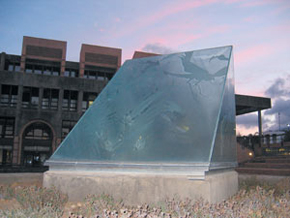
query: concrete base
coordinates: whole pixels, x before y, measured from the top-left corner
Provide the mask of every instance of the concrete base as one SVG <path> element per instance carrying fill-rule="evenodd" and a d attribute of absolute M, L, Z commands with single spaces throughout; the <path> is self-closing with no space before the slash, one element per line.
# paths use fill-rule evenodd
<path fill-rule="evenodd" d="M 189 198 L 194 200 L 202 198 L 212 203 L 219 202 L 226 199 L 235 194 L 238 190 L 238 174 L 233 170 L 207 173 L 204 180 L 191 180 L 190 177 L 183 175 L 171 175 L 136 173 L 123 173 L 74 171 L 56 171 L 47 171 L 44 175 L 43 187 L 49 187 L 54 186 L 63 192 L 68 194 L 70 201 L 82 201 L 88 194 L 97 194 L 95 195 L 107 194 L 112 195 L 116 200 L 123 199 L 124 203 L 128 205 L 133 205 L 145 203 L 157 203 L 169 198 L 178 197 L 181 199 Z"/>

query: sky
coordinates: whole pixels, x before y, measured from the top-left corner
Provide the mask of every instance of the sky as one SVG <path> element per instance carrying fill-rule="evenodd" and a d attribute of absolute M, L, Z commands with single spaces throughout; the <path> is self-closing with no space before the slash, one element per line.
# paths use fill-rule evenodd
<path fill-rule="evenodd" d="M 237 94 L 241 94 L 265 97 L 272 97 L 272 108 L 263 112 L 263 131 L 283 129 L 290 123 L 290 0 L 137 0 L 0 0 L 0 52 L 19 55 L 21 54 L 23 36 L 28 36 L 67 41 L 67 60 L 74 61 L 79 61 L 81 43 L 122 48 L 122 61 L 132 58 L 134 51 L 144 51 L 163 54 L 229 45 L 234 45 L 235 89 Z M 237 133 L 244 135 L 254 134 L 258 131 L 257 120 L 257 113 L 253 113 L 237 117 Z"/>

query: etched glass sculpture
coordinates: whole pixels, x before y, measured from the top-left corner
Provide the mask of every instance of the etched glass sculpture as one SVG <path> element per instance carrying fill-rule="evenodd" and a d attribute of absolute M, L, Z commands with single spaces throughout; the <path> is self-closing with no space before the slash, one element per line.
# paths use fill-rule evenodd
<path fill-rule="evenodd" d="M 233 167 L 236 162 L 235 115 L 234 76 L 233 71 L 232 46 L 221 47 L 131 60 L 126 61 L 113 78 L 86 112 L 49 160 L 48 165 L 63 163 L 83 164 L 88 163 L 98 166 L 127 166 L 131 165 L 144 167 L 149 166 L 161 167 L 170 166 L 186 166 L 193 169 L 200 167 L 205 171 L 214 168 Z"/>

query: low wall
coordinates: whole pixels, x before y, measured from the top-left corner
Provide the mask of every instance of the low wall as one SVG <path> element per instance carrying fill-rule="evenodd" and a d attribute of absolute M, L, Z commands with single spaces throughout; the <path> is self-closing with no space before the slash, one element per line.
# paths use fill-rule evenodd
<path fill-rule="evenodd" d="M 262 183 L 275 184 L 282 180 L 283 179 L 287 178 L 287 176 L 281 176 L 265 175 L 247 174 L 241 174 L 241 172 L 238 176 L 239 182 L 239 184 L 242 184 L 244 182 L 257 182 Z"/>
<path fill-rule="evenodd" d="M 43 180 L 43 173 L 0 173 L 0 185 L 17 185 L 28 186 L 33 185 L 42 186 Z"/>

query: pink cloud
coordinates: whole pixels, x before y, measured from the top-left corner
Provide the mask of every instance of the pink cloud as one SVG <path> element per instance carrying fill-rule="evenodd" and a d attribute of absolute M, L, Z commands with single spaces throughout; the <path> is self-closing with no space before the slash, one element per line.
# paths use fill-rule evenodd
<path fill-rule="evenodd" d="M 224 3 L 228 4 L 239 3 L 242 1 L 245 1 L 243 0 L 224 0 Z"/>
<path fill-rule="evenodd" d="M 186 31 L 194 29 L 200 28 L 200 22 L 194 19 L 193 20 L 189 20 L 186 22 L 180 22 L 180 20 L 176 20 L 166 24 L 166 25 L 163 26 L 158 28 L 158 32 L 165 32 L 171 35 L 172 35 L 172 31 Z"/>
<path fill-rule="evenodd" d="M 244 77 L 239 79 L 238 78 L 237 79 L 238 75 L 236 75 L 235 88 L 235 93 L 240 94 L 255 96 L 261 96 L 261 97 L 265 96 L 264 90 L 260 89 L 262 88 L 256 85 L 258 84 L 254 84 L 253 86 L 253 80 L 259 80 L 259 77 L 257 76 L 248 76 L 249 79 L 248 80 L 245 78 Z M 240 82 L 241 81 L 243 82 Z"/>
<path fill-rule="evenodd" d="M 134 32 L 138 30 L 158 22 L 166 17 L 179 13 L 187 11 L 191 9 L 200 7 L 204 6 L 218 2 L 218 0 L 199 0 L 197 1 L 186 1 L 180 2 L 173 4 L 168 5 L 161 10 L 157 11 L 149 16 L 145 16 L 135 21 L 135 23 L 131 24 L 130 23 L 130 28 L 124 28 L 124 30 L 118 33 L 117 32 L 117 37 L 123 36 L 125 35 L 129 35 Z"/>
<path fill-rule="evenodd" d="M 253 1 L 243 2 L 241 5 L 241 7 L 254 7 L 268 4 L 274 2 L 270 0 L 251 0 Z"/>
<path fill-rule="evenodd" d="M 190 28 L 200 29 L 199 25 L 194 22 L 190 22 L 192 23 L 184 23 L 179 26 L 177 26 L 174 24 L 168 25 L 159 30 L 159 35 L 157 34 L 152 34 L 152 32 L 151 32 L 146 35 L 142 37 L 144 37 L 142 45 L 140 45 L 140 48 L 142 48 L 147 44 L 160 44 L 164 46 L 172 48 L 174 50 L 176 50 L 179 46 L 195 41 L 195 40 L 208 37 L 214 34 L 224 33 L 228 31 L 230 27 L 230 26 L 226 25 L 222 25 L 209 28 L 206 29 L 202 31 L 197 31 L 200 33 L 191 33 L 187 31 L 183 31 L 183 30 L 187 30 Z M 174 30 L 174 34 L 170 34 L 173 32 Z"/>
<path fill-rule="evenodd" d="M 219 26 L 214 26 L 206 30 L 206 36 L 217 33 L 224 33 L 230 29 L 230 26 L 228 25 L 221 25 Z"/>
<path fill-rule="evenodd" d="M 173 49 L 174 50 L 178 48 L 178 46 L 191 42 L 202 37 L 202 35 L 200 34 L 190 34 L 183 32 L 178 32 L 178 33 L 170 35 L 166 37 L 148 37 L 145 42 L 142 46 L 140 46 L 141 48 L 145 46 L 147 44 L 153 44 L 158 43 L 167 47 L 169 47 Z"/>
<path fill-rule="evenodd" d="M 268 31 L 271 33 L 272 31 L 277 32 L 289 34 L 290 32 L 290 21 L 283 23 L 282 24 L 271 27 L 270 27 Z"/>
<path fill-rule="evenodd" d="M 197 34 L 190 34 L 182 32 L 179 32 L 175 34 L 172 34 L 169 39 L 170 39 L 169 42 L 171 45 L 180 46 L 198 39 L 209 37 L 215 34 L 226 33 L 230 28 L 230 26 L 228 25 L 219 25 L 221 26 L 216 26 L 208 28 L 204 30 Z"/>
<path fill-rule="evenodd" d="M 141 44 L 136 49 L 136 50 L 140 50 L 148 45 L 158 45 L 162 47 L 165 47 L 173 51 L 179 51 L 178 47 L 202 38 L 208 37 L 214 34 L 221 33 L 225 33 L 231 27 L 227 25 L 222 25 L 209 28 L 205 29 L 202 33 L 192 34 L 194 33 L 189 33 L 186 31 L 176 31 L 176 29 L 180 30 L 184 29 L 193 28 L 193 27 L 195 23 L 191 23 L 190 25 L 184 23 L 177 27 L 173 24 L 165 27 L 161 30 L 159 28 L 159 31 L 163 33 L 160 35 L 152 34 L 152 32 L 148 33 L 147 35 L 143 35 L 143 39 Z M 171 32 L 172 32 L 173 29 L 175 34 L 167 34 Z"/>
<path fill-rule="evenodd" d="M 116 19 L 115 17 L 115 22 L 117 22 L 117 23 L 121 22 L 121 18 L 117 17 Z"/>
<path fill-rule="evenodd" d="M 255 7 L 259 6 L 272 4 L 273 5 L 280 5 L 282 6 L 275 10 L 276 11 L 278 12 L 286 10 L 288 7 L 289 9 L 290 2 L 287 0 L 252 0 L 250 1 L 240 1 L 241 4 L 239 5 L 242 7 Z M 232 0 L 234 1 L 236 0 Z"/>
<path fill-rule="evenodd" d="M 251 33 L 251 36 L 256 36 L 257 34 L 262 36 L 266 39 L 260 38 L 265 42 L 262 44 L 257 43 L 235 53 L 235 63 L 239 65 L 239 64 L 243 64 L 249 62 L 254 63 L 252 62 L 260 61 L 260 59 L 273 57 L 275 54 L 289 50 L 289 35 L 290 31 L 289 26 L 290 26 L 290 22 L 287 21 L 279 25 L 271 26 L 266 28 L 260 29 Z M 272 38 L 267 40 L 268 36 Z"/>
<path fill-rule="evenodd" d="M 279 7 L 272 12 L 272 14 L 276 16 L 281 14 L 282 13 L 283 13 L 288 10 L 290 9 L 290 2 L 288 1 L 284 3 L 287 3 L 285 4 L 284 4 Z"/>
<path fill-rule="evenodd" d="M 262 44 L 258 45 L 255 45 L 246 49 L 243 50 L 236 53 L 235 58 L 235 63 L 238 64 L 244 64 L 242 63 L 257 61 L 257 59 L 265 57 L 271 55 L 277 48 L 277 47 L 272 45 L 266 44 Z"/>
<path fill-rule="evenodd" d="M 198 32 L 197 34 L 193 33 L 192 33 L 195 28 L 195 30 L 200 29 L 199 22 L 195 20 L 189 20 L 189 22 L 183 22 L 181 23 L 177 21 L 176 22 L 172 22 L 157 29 L 152 29 L 149 33 L 149 31 L 142 35 L 142 37 L 140 38 L 138 47 L 136 47 L 136 50 L 140 50 L 149 44 L 158 44 L 165 47 L 171 48 L 171 50 L 177 50 L 178 46 L 182 45 L 200 38 L 202 37 L 202 34 Z"/>
<path fill-rule="evenodd" d="M 243 21 L 251 23 L 254 23 L 260 20 L 261 19 L 257 16 L 251 16 L 244 18 Z"/>
<path fill-rule="evenodd" d="M 217 0 L 201 0 L 199 1 L 189 1 L 176 4 L 174 4 L 165 8 L 165 9 L 154 14 L 147 19 L 144 20 L 144 24 L 152 23 L 162 19 L 165 17 L 182 12 L 195 8 L 196 8 L 210 4 L 217 2 Z"/>
<path fill-rule="evenodd" d="M 256 134 L 254 133 L 258 132 L 258 125 L 257 123 L 257 127 L 255 127 L 247 128 L 242 125 L 238 125 L 237 123 L 236 128 L 236 132 L 237 134 L 241 134 L 242 136 L 252 134 Z"/>

